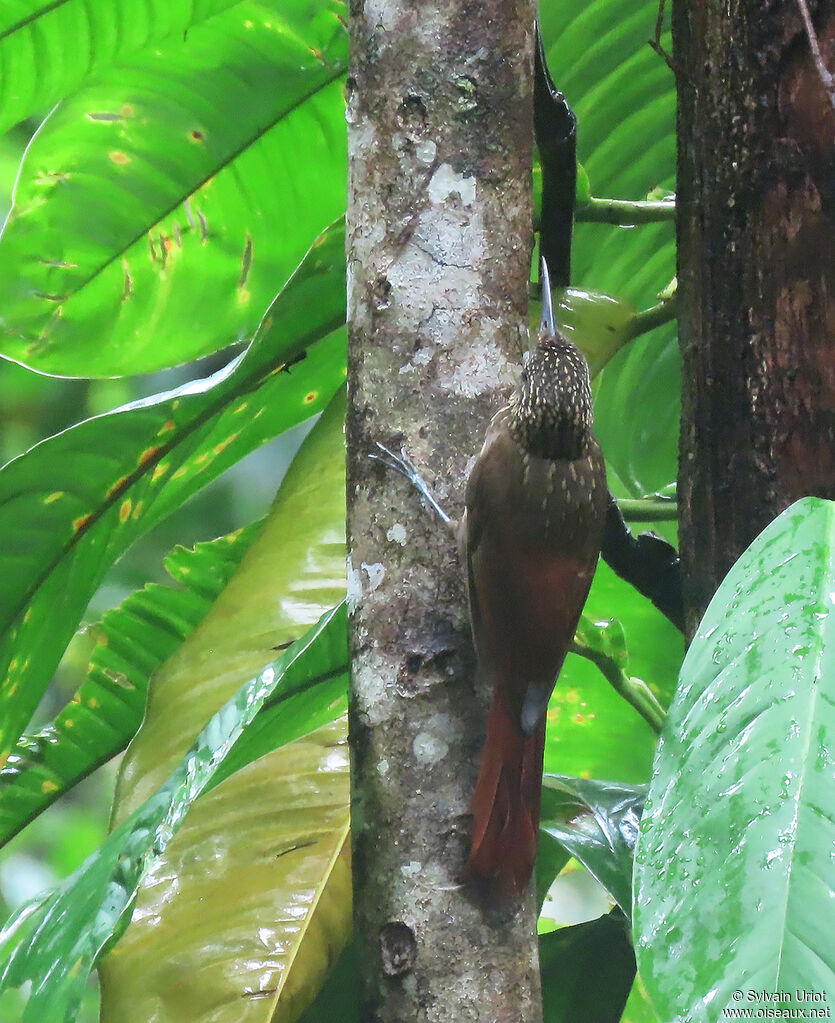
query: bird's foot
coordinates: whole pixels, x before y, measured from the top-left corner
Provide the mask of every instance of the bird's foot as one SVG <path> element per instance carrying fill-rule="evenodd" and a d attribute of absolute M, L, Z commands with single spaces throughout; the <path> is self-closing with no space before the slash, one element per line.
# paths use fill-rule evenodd
<path fill-rule="evenodd" d="M 446 525 L 453 525 L 453 521 L 440 504 L 414 464 L 409 457 L 404 448 L 401 447 L 400 455 L 396 454 L 377 440 L 376 446 L 380 453 L 370 453 L 369 458 L 379 461 L 384 465 L 406 477 L 425 499 Z"/>

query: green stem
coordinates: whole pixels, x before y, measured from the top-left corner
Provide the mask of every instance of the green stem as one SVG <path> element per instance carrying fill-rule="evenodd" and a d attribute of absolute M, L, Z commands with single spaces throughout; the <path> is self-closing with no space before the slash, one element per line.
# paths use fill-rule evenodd
<path fill-rule="evenodd" d="M 671 298 L 664 298 L 656 304 L 646 309 L 639 311 L 632 322 L 629 340 L 646 333 L 668 322 L 675 320 L 676 316 L 676 302 L 674 294 Z"/>
<path fill-rule="evenodd" d="M 628 676 L 613 658 L 580 643 L 575 638 L 569 650 L 589 660 L 595 664 L 616 692 L 630 704 L 647 722 L 656 733 L 660 733 L 666 715 L 658 700 L 643 680 Z"/>
<path fill-rule="evenodd" d="M 591 197 L 587 202 L 577 206 L 574 218 L 579 222 L 591 222 L 606 223 L 626 226 L 635 224 L 670 221 L 675 219 L 675 200 L 658 200 L 632 201 Z"/>
<path fill-rule="evenodd" d="M 651 499 L 618 499 L 618 506 L 625 520 L 636 522 L 676 521 L 678 517 L 678 509 L 676 500 L 649 498 Z"/>

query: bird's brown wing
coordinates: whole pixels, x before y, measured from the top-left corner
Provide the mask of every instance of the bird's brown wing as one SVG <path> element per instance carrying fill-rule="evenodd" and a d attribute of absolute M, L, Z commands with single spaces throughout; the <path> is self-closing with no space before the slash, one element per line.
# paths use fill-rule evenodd
<path fill-rule="evenodd" d="M 571 463 L 555 464 L 526 457 L 511 438 L 499 413 L 494 420 L 481 453 L 469 477 L 462 539 L 467 569 L 472 629 L 482 677 L 501 689 L 505 703 L 527 735 L 539 715 L 531 716 L 538 707 L 542 713 L 573 637 L 596 565 L 599 546 L 598 531 L 577 520 L 577 511 L 561 502 L 562 484 L 572 479 Z M 591 531 L 591 543 L 584 542 Z M 521 712 L 527 706 L 524 723 Z"/>

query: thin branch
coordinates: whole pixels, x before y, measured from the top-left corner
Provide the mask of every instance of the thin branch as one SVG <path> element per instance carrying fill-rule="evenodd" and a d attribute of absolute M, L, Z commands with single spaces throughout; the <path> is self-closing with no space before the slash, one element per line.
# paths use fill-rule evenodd
<path fill-rule="evenodd" d="M 679 555 L 675 548 L 663 539 L 650 532 L 641 533 L 636 537 L 631 533 L 615 498 L 610 494 L 605 533 L 601 555 L 613 571 L 644 595 L 680 630 L 684 630 L 684 613 Z"/>
<path fill-rule="evenodd" d="M 648 41 L 649 46 L 662 58 L 675 75 L 677 73 L 677 69 L 672 57 L 666 52 L 661 43 L 661 38 L 663 31 L 664 14 L 665 10 L 666 0 L 660 0 L 658 11 L 654 38 Z"/>
<path fill-rule="evenodd" d="M 677 318 L 675 296 L 664 298 L 656 304 L 644 310 L 639 311 L 632 322 L 632 329 L 629 337 L 629 341 Z"/>
<path fill-rule="evenodd" d="M 820 77 L 831 104 L 835 110 L 835 78 L 825 65 L 817 36 L 807 4 L 805 0 L 797 0 L 804 23 L 814 61 Z"/>
<path fill-rule="evenodd" d="M 678 515 L 678 506 L 675 500 L 660 498 L 646 498 L 642 499 L 619 499 L 617 503 L 623 518 L 629 522 L 677 521 Z"/>
<path fill-rule="evenodd" d="M 675 199 L 634 201 L 592 197 L 588 201 L 578 206 L 575 212 L 575 219 L 579 222 L 587 222 L 606 223 L 624 226 L 646 223 L 673 221 L 675 217 Z"/>
<path fill-rule="evenodd" d="M 638 712 L 656 733 L 660 733 L 666 716 L 662 707 L 655 696 L 643 680 L 628 675 L 613 657 L 575 640 L 573 640 L 569 651 L 583 657 L 595 664 L 616 692 Z"/>

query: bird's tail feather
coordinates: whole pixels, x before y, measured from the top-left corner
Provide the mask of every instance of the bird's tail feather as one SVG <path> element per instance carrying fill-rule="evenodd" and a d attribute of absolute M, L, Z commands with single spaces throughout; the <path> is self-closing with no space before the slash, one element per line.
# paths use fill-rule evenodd
<path fill-rule="evenodd" d="M 479 775 L 471 805 L 474 821 L 472 844 L 468 864 L 468 871 L 485 879 L 490 885 L 507 894 L 520 895 L 525 891 L 532 873 L 537 852 L 545 733 L 544 717 L 529 737 L 524 736 L 497 689 L 488 717 L 487 733 Z"/>

